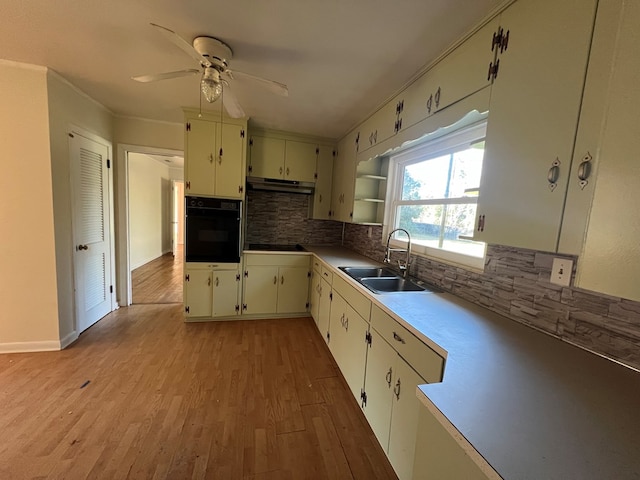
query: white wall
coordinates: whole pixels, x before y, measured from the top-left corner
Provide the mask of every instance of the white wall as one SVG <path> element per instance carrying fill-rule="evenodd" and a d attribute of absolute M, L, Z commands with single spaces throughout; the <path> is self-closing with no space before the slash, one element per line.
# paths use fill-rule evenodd
<path fill-rule="evenodd" d="M 172 186 L 170 168 L 144 154 L 129 153 L 128 169 L 130 253 L 130 261 L 132 270 L 166 253 L 171 251 L 171 204 Z"/>
<path fill-rule="evenodd" d="M 0 61 L 0 152 L 3 172 L 0 176 L 0 228 L 1 236 L 0 261 L 0 351 L 44 349 L 55 349 L 59 343 L 58 308 L 52 183 L 47 96 L 47 74 L 44 68 Z"/>
<path fill-rule="evenodd" d="M 54 72 L 49 70 L 47 77 L 50 143 L 52 172 L 56 260 L 57 271 L 60 339 L 66 342 L 75 338 L 75 299 L 73 277 L 73 255 L 74 249 L 72 231 L 72 222 L 70 170 L 70 161 L 68 135 L 74 126 L 96 135 L 108 141 L 112 141 L 113 133 L 113 116 L 109 111 L 76 89 Z M 112 261 L 112 282 L 115 282 L 115 262 Z"/>

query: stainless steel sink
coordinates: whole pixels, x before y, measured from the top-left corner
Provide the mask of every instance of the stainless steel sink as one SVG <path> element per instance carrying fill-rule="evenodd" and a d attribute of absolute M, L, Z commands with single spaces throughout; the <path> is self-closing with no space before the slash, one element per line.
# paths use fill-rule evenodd
<path fill-rule="evenodd" d="M 338 268 L 343 271 L 353 278 L 357 280 L 366 277 L 397 277 L 397 274 L 392 270 L 387 268 L 381 267 L 349 267 L 344 266 Z"/>
<path fill-rule="evenodd" d="M 388 268 L 382 267 L 358 267 L 342 266 L 338 268 L 343 271 L 374 293 L 406 292 L 410 291 L 414 292 L 421 291 L 425 291 L 432 292 L 437 291 L 425 286 L 420 285 L 399 275 L 394 271 Z"/>
<path fill-rule="evenodd" d="M 368 277 L 359 279 L 359 282 L 367 288 L 375 293 L 403 292 L 408 291 L 424 291 L 428 289 L 402 277 L 394 276 L 396 277 Z"/>

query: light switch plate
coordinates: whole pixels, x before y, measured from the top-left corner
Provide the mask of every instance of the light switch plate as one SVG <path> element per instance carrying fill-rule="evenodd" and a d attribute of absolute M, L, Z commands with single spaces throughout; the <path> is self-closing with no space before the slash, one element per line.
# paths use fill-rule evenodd
<path fill-rule="evenodd" d="M 562 258 L 554 258 L 552 266 L 550 282 L 557 285 L 566 286 L 570 286 L 573 264 L 573 260 Z"/>

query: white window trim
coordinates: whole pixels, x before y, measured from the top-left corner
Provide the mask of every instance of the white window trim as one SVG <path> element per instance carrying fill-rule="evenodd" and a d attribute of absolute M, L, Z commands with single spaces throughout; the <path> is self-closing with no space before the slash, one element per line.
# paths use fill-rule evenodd
<path fill-rule="evenodd" d="M 486 119 L 470 126 L 465 127 L 439 138 L 419 144 L 394 155 L 390 156 L 388 189 L 385 210 L 385 217 L 382 241 L 385 245 L 389 234 L 394 228 L 395 215 L 397 203 L 395 200 L 402 190 L 403 177 L 401 173 L 406 165 L 424 161 L 424 157 L 435 157 L 449 152 L 459 146 L 467 146 L 484 138 L 486 134 Z M 480 272 L 484 270 L 486 251 L 486 244 L 482 256 L 478 257 L 423 245 L 412 244 L 412 254 L 432 259 L 440 262 L 473 270 Z M 390 245 L 396 248 L 406 248 L 408 241 L 400 239 L 391 239 Z M 477 203 L 477 197 L 470 201 L 466 199 L 462 201 L 454 200 L 450 203 Z M 402 205 L 409 205 L 414 203 L 410 201 L 402 201 Z M 421 205 L 430 202 L 422 200 L 415 203 Z M 434 200 L 434 204 L 442 204 L 442 200 Z"/>

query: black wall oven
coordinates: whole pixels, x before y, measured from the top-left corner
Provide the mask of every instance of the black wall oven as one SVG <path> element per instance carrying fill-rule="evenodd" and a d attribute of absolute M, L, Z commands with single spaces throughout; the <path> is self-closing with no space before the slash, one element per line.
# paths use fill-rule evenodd
<path fill-rule="evenodd" d="M 187 262 L 205 262 L 240 263 L 241 241 L 241 222 L 242 202 L 238 200 L 232 200 L 204 197 L 185 196 L 186 205 L 185 212 L 186 216 L 185 227 L 185 256 Z"/>

